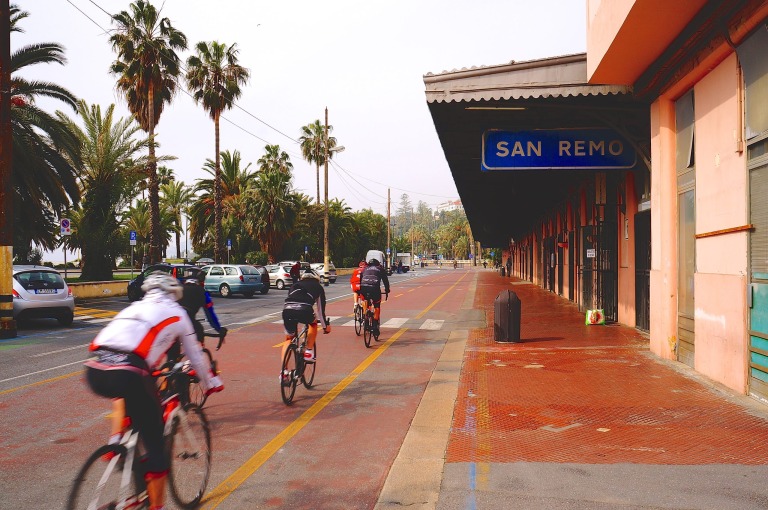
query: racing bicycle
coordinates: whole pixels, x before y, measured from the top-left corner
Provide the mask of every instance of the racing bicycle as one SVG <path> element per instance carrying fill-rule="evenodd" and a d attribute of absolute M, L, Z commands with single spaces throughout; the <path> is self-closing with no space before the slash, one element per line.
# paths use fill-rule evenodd
<path fill-rule="evenodd" d="M 367 301 L 366 310 L 363 319 L 363 337 L 365 346 L 369 349 L 372 338 L 378 342 L 380 333 L 377 322 L 374 317 L 375 310 L 373 301 L 370 297 L 366 297 L 366 303 Z M 385 295 L 385 300 L 388 300 L 388 292 Z"/>
<path fill-rule="evenodd" d="M 208 397 L 205 390 L 200 385 L 200 380 L 198 376 L 193 370 L 189 370 L 189 389 L 187 393 L 188 397 L 187 401 L 203 407 L 206 402 Z M 201 344 L 203 352 L 207 357 L 212 371 L 214 375 L 219 375 L 218 365 L 211 352 L 205 345 L 203 340 Z M 228 332 L 228 328 L 222 327 L 220 333 L 204 333 L 204 337 L 219 338 L 216 348 L 216 352 L 220 349 L 226 338 Z"/>
<path fill-rule="evenodd" d="M 283 401 L 286 405 L 290 405 L 293 399 L 299 380 L 309 390 L 312 386 L 316 369 L 316 361 L 305 359 L 304 354 L 307 348 L 307 336 L 309 325 L 303 323 L 303 328 L 294 334 L 289 345 L 285 352 L 282 362 L 280 376 L 280 382 L 281 396 Z M 317 351 L 317 341 L 314 346 L 315 358 Z M 325 320 L 326 324 L 330 325 L 330 321 L 327 317 Z"/>
<path fill-rule="evenodd" d="M 210 427 L 202 408 L 189 402 L 183 404 L 184 394 L 189 388 L 189 365 L 184 363 L 168 363 L 151 375 L 165 378 L 160 394 L 163 410 L 165 451 L 169 459 L 168 486 L 172 497 L 182 508 L 195 508 L 201 500 L 209 479 L 212 456 Z M 78 473 L 71 488 L 67 505 L 67 510 L 81 510 L 144 509 L 149 507 L 149 503 L 142 462 L 143 446 L 138 431 L 129 425 L 119 444 L 109 444 L 102 446 L 92 453 Z"/>

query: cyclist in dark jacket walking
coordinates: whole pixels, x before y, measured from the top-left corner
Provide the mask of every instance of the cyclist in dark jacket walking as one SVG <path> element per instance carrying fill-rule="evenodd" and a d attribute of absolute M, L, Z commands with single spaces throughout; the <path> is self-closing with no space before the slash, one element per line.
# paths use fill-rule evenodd
<path fill-rule="evenodd" d="M 371 299 L 374 304 L 374 335 L 377 339 L 379 335 L 379 330 L 381 306 L 381 283 L 383 282 L 386 294 L 388 295 L 390 291 L 390 287 L 386 272 L 377 259 L 374 258 L 368 261 L 368 265 L 362 273 L 360 285 L 360 293 L 364 295 L 366 299 Z"/>

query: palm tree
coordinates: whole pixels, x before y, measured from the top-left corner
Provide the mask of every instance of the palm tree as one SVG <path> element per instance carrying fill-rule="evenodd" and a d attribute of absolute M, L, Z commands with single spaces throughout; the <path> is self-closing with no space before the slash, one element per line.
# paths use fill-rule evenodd
<path fill-rule="evenodd" d="M 316 164 L 317 176 L 317 203 L 320 204 L 320 166 L 325 164 L 325 150 L 324 145 L 325 135 L 325 130 L 324 125 L 320 123 L 320 120 L 315 120 L 314 122 L 302 127 L 302 134 L 299 139 L 302 155 L 307 162 Z M 334 153 L 329 150 L 337 146 L 337 141 L 335 137 L 329 136 L 328 140 L 329 156 L 331 160 Z M 328 133 L 332 131 L 333 127 L 329 124 Z"/>
<path fill-rule="evenodd" d="M 199 42 L 196 47 L 196 55 L 188 57 L 186 79 L 196 103 L 202 102 L 203 108 L 208 111 L 215 127 L 215 165 L 214 188 L 214 257 L 218 262 L 224 259 L 224 249 L 222 241 L 222 200 L 220 154 L 220 118 L 223 111 L 230 109 L 242 93 L 241 86 L 247 83 L 250 71 L 238 64 L 236 43 L 228 47 L 224 44 L 213 41 L 211 43 Z"/>
<path fill-rule="evenodd" d="M 14 253 L 30 253 L 33 242 L 46 249 L 54 249 L 57 241 L 52 227 L 67 209 L 77 204 L 80 198 L 77 175 L 80 164 L 80 148 L 76 134 L 64 123 L 36 106 L 36 100 L 41 97 L 55 98 L 76 110 L 78 100 L 71 92 L 51 82 L 27 80 L 17 74 L 29 66 L 46 63 L 66 64 L 63 47 L 55 43 L 39 43 L 22 47 L 12 53 L 10 61 L 11 84 L 12 194 L 7 199 L 13 199 Z M 16 23 L 29 15 L 13 5 L 10 10 L 11 18 L 11 32 L 23 31 Z"/>
<path fill-rule="evenodd" d="M 220 178 L 220 185 L 222 192 L 222 222 L 224 218 L 224 213 L 236 215 L 243 219 L 248 209 L 233 204 L 229 205 L 237 196 L 244 195 L 256 179 L 256 174 L 249 171 L 250 163 L 241 169 L 242 162 L 240 152 L 236 150 L 233 152 L 225 151 L 220 154 L 221 161 L 219 170 Z M 211 230 L 215 228 L 213 216 L 216 163 L 208 158 L 203 168 L 214 179 L 198 179 L 195 188 L 195 199 L 190 209 L 191 223 L 190 227 L 193 244 L 205 244 Z"/>
<path fill-rule="evenodd" d="M 258 171 L 258 178 L 254 184 L 253 191 L 252 211 L 248 212 L 253 224 L 253 233 L 258 239 L 262 249 L 268 254 L 269 263 L 273 263 L 279 254 L 286 239 L 292 233 L 296 220 L 298 205 L 298 196 L 293 193 L 290 174 L 279 170 Z"/>
<path fill-rule="evenodd" d="M 272 170 L 277 170 L 289 173 L 290 174 L 293 169 L 293 165 L 290 160 L 289 156 L 285 151 L 281 151 L 279 145 L 265 145 L 265 155 L 260 158 L 257 162 L 261 171 Z"/>
<path fill-rule="evenodd" d="M 122 11 L 111 18 L 117 25 L 117 30 L 109 39 L 118 56 L 110 69 L 112 73 L 118 76 L 116 88 L 124 94 L 130 111 L 134 114 L 142 129 L 148 133 L 150 142 L 147 169 L 149 183 L 150 223 L 150 259 L 152 263 L 159 261 L 161 237 L 159 203 L 159 187 L 157 177 L 157 161 L 155 155 L 155 128 L 166 104 L 170 102 L 177 89 L 180 63 L 176 50 L 185 50 L 187 46 L 186 36 L 174 28 L 168 18 L 161 18 L 156 8 L 146 0 L 138 0 L 130 5 L 131 12 Z"/>
<path fill-rule="evenodd" d="M 189 202 L 192 196 L 192 189 L 180 181 L 171 180 L 165 184 L 161 185 L 161 203 L 162 207 L 172 218 L 172 226 L 175 234 L 176 244 L 176 259 L 181 258 L 180 234 L 182 231 L 182 213 L 186 213 L 188 208 Z"/>
<path fill-rule="evenodd" d="M 58 117 L 77 135 L 82 147 L 82 169 L 81 178 L 83 201 L 79 213 L 78 232 L 83 233 L 77 237 L 82 254 L 82 279 L 92 281 L 111 279 L 115 260 L 120 248 L 119 223 L 117 216 L 128 206 L 135 195 L 137 181 L 140 177 L 139 169 L 146 167 L 146 157 L 135 157 L 138 153 L 143 151 L 149 146 L 149 139 L 135 139 L 140 128 L 133 118 L 114 120 L 114 105 L 110 105 L 103 116 L 99 105 L 88 106 L 82 99 L 78 104 L 77 112 L 83 123 L 83 128 L 59 111 Z"/>

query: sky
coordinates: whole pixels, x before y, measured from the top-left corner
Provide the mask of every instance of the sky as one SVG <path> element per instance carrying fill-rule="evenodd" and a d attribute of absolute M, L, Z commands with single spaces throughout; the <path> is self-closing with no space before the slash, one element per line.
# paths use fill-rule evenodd
<path fill-rule="evenodd" d="M 368 207 L 386 216 L 389 189 L 393 214 L 405 193 L 414 205 L 422 201 L 432 207 L 459 197 L 426 104 L 424 74 L 586 52 L 586 1 L 578 0 L 391 0 L 387 2 L 351 0 L 151 0 L 172 25 L 187 36 L 190 49 L 179 53 L 184 64 L 198 41 L 238 44 L 240 64 L 249 70 L 250 78 L 234 108 L 224 113 L 220 126 L 221 150 L 240 151 L 244 164 L 251 163 L 254 171 L 266 144 L 276 144 L 289 155 L 294 167 L 294 188 L 316 198 L 316 168 L 302 159 L 298 141 L 302 126 L 323 118 L 327 107 L 332 134 L 346 150 L 335 155 L 329 169 L 329 198 L 341 198 L 354 212 Z M 12 49 L 42 41 L 63 44 L 68 62 L 63 66 L 49 64 L 33 66 L 22 72 L 25 78 L 49 81 L 64 87 L 89 104 L 99 104 L 103 111 L 114 102 L 118 117 L 130 116 L 109 69 L 116 56 L 107 40 L 114 26 L 109 15 L 130 8 L 126 0 L 11 0 L 31 15 L 20 23 L 25 32 L 11 34 Z M 207 112 L 181 87 L 171 104 L 166 106 L 156 129 L 159 155 L 172 155 L 178 159 L 167 163 L 178 179 L 190 184 L 209 175 L 201 169 L 206 159 L 214 159 L 214 125 Z M 61 110 L 73 117 L 75 113 L 61 102 L 39 102 L 46 111 Z M 58 254 L 44 260 L 64 261 Z"/>

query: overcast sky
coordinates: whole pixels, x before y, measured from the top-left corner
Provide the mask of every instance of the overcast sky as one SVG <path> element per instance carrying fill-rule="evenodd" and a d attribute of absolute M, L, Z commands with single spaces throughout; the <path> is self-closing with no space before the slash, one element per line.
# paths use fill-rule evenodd
<path fill-rule="evenodd" d="M 584 0 L 393 0 L 386 2 L 351 0 L 206 0 L 153 0 L 153 4 L 187 37 L 191 49 L 199 40 L 238 44 L 240 64 L 250 70 L 251 78 L 235 108 L 225 113 L 221 122 L 221 150 L 240 150 L 244 162 L 256 164 L 267 144 L 277 144 L 290 155 L 294 167 L 294 187 L 312 197 L 316 197 L 316 170 L 302 159 L 298 142 L 301 126 L 323 118 L 327 106 L 332 133 L 346 150 L 333 158 L 339 167 L 329 166 L 329 197 L 343 199 L 354 210 L 369 208 L 386 215 L 387 188 L 391 188 L 393 211 L 405 192 L 414 204 L 423 201 L 432 207 L 458 196 L 426 103 L 423 75 L 467 67 L 493 65 L 584 52 L 586 48 L 586 5 Z M 21 25 L 25 33 L 12 35 L 12 48 L 37 42 L 58 42 L 66 48 L 67 65 L 47 64 L 24 72 L 24 77 L 48 80 L 65 87 L 80 98 L 105 108 L 114 102 L 121 116 L 129 116 L 124 100 L 116 93 L 109 67 L 116 57 L 107 40 L 114 26 L 108 14 L 128 9 L 128 0 L 17 0 L 17 5 L 31 14 Z M 182 90 L 162 114 L 157 127 L 158 153 L 179 158 L 169 164 L 179 179 L 189 184 L 208 175 L 201 170 L 205 159 L 214 157 L 214 126 L 207 113 Z M 69 109 L 60 103 L 42 103 L 48 109 Z M 191 53 L 189 49 L 180 55 L 184 63 Z"/>

